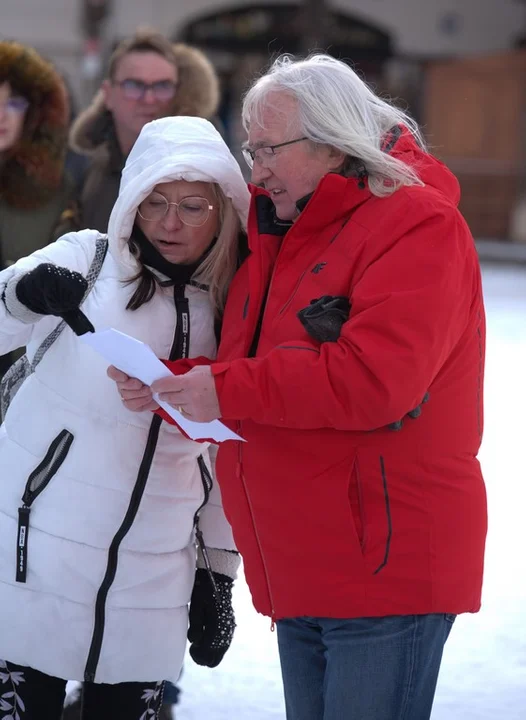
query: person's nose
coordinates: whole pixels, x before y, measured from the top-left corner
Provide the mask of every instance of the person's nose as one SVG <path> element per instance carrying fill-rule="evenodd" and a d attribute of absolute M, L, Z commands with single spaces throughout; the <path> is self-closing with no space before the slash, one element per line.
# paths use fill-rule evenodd
<path fill-rule="evenodd" d="M 147 87 L 142 98 L 142 102 L 148 105 L 152 105 L 157 103 L 157 99 L 154 92 L 153 88 Z"/>
<path fill-rule="evenodd" d="M 167 231 L 171 231 L 176 230 L 181 228 L 183 224 L 180 219 L 177 210 L 177 206 L 173 204 L 169 205 L 168 210 L 162 222 L 164 227 Z"/>
<path fill-rule="evenodd" d="M 272 172 L 268 167 L 263 166 L 256 158 L 251 172 L 251 180 L 253 184 L 258 185 L 263 183 L 271 177 Z"/>
<path fill-rule="evenodd" d="M 7 111 L 7 107 L 6 103 L 0 102 L 0 120 L 4 120 L 6 119 L 8 114 Z"/>

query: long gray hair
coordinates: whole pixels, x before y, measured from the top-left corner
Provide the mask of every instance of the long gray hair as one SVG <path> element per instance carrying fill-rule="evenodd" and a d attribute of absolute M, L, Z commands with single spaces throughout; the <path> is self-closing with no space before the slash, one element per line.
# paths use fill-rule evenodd
<path fill-rule="evenodd" d="M 271 100 L 269 93 L 282 92 L 294 98 L 297 103 L 299 125 L 297 129 L 316 145 L 327 145 L 342 151 L 347 158 L 359 161 L 365 167 L 371 192 L 380 197 L 389 195 L 402 186 L 422 184 L 416 169 L 383 151 L 382 147 L 386 134 L 395 126 L 403 124 L 424 150 L 425 144 L 417 124 L 411 117 L 398 108 L 376 95 L 347 64 L 324 54 L 315 54 L 304 60 L 296 60 L 288 55 L 281 56 L 272 65 L 269 71 L 257 80 L 244 97 L 242 116 L 246 131 L 253 121 L 262 126 L 262 110 Z"/>

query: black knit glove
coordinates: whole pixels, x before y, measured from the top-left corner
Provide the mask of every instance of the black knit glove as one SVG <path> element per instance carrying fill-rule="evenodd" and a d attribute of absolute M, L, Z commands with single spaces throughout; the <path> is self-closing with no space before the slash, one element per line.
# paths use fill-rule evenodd
<path fill-rule="evenodd" d="M 190 604 L 188 639 L 190 643 L 189 651 L 192 658 L 197 664 L 212 668 L 217 666 L 222 660 L 231 643 L 236 625 L 232 603 L 232 593 L 233 579 L 219 573 L 212 573 L 216 588 L 215 590 L 207 570 L 200 568 L 196 570 L 195 581 Z"/>
<path fill-rule="evenodd" d="M 336 342 L 340 336 L 342 325 L 348 320 L 351 306 L 349 300 L 346 296 L 330 296 L 326 295 L 318 299 L 312 300 L 309 305 L 298 312 L 297 316 L 302 323 L 309 335 L 319 342 Z"/>
<path fill-rule="evenodd" d="M 83 300 L 88 288 L 87 280 L 79 273 L 66 268 L 47 263 L 43 263 L 16 280 L 16 297 L 18 301 L 33 313 L 40 315 L 51 315 L 62 317 L 78 335 L 94 330 L 93 326 L 79 308 Z"/>

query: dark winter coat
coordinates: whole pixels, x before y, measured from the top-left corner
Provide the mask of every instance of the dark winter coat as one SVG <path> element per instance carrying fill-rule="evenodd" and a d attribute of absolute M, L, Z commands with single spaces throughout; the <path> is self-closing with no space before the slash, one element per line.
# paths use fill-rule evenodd
<path fill-rule="evenodd" d="M 0 83 L 8 82 L 16 93 L 26 98 L 29 102 L 21 138 L 13 148 L 6 153 L 0 164 L 0 268 L 8 266 L 46 245 L 55 238 L 54 233 L 59 217 L 71 199 L 73 185 L 64 170 L 64 161 L 67 144 L 69 113 L 66 91 L 61 78 L 51 65 L 30 48 L 13 42 L 3 41 L 0 45 Z"/>

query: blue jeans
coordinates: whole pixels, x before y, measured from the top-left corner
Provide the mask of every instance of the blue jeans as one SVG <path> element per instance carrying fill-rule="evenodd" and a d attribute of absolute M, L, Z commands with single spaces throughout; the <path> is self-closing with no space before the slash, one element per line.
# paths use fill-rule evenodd
<path fill-rule="evenodd" d="M 444 646 L 455 618 L 447 613 L 373 618 L 340 619 L 304 617 L 281 620 L 277 623 L 278 643 L 284 688 L 287 720 L 429 720 Z"/>
<path fill-rule="evenodd" d="M 163 704 L 168 705 L 174 705 L 179 703 L 179 698 L 181 691 L 179 687 L 168 681 L 167 680 L 164 687 L 163 700 Z"/>

